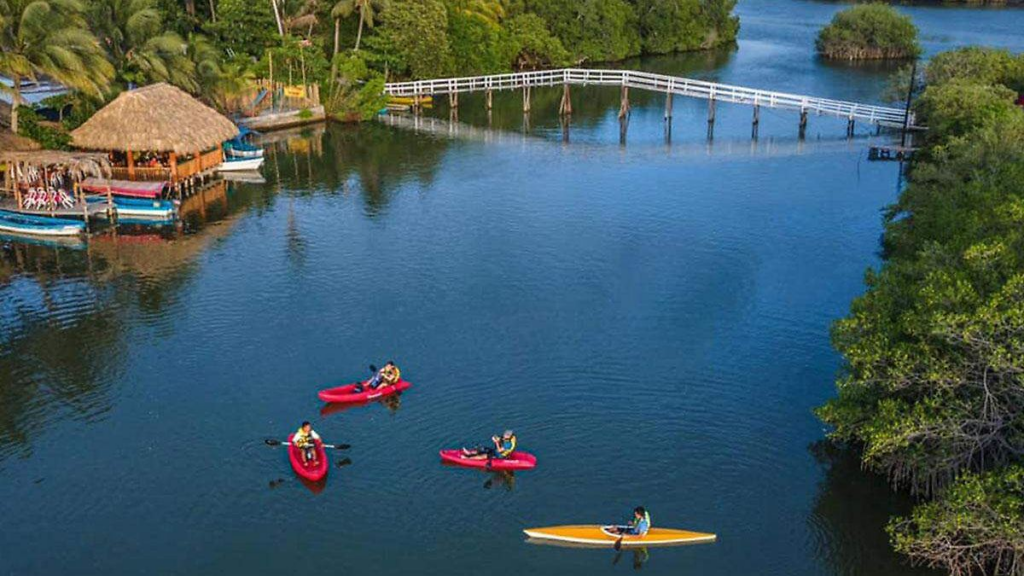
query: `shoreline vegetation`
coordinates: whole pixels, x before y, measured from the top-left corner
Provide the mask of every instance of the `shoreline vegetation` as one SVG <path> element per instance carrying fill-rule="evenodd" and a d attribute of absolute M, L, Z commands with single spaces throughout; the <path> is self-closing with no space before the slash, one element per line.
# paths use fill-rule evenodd
<path fill-rule="evenodd" d="M 733 0 L 212 0 L 208 2 L 161 0 L 0 0 L 0 73 L 14 81 L 13 87 L 0 86 L 16 102 L 22 102 L 21 82 L 40 77 L 52 78 L 72 91 L 47 103 L 56 110 L 69 110 L 57 121 L 43 121 L 28 106 L 14 106 L 9 117 L 12 132 L 33 138 L 48 148 L 67 148 L 67 134 L 123 90 L 168 81 L 229 116 L 247 111 L 246 97 L 257 79 L 287 79 L 288 84 L 318 85 L 328 116 L 337 120 L 367 120 L 384 107 L 383 85 L 386 80 L 474 75 L 616 61 L 640 55 L 705 50 L 734 43 L 740 27 Z"/>
<path fill-rule="evenodd" d="M 893 8 L 885 4 L 874 3 L 854 6 L 836 14 L 830 23 L 820 31 L 816 41 L 816 50 L 823 58 L 839 60 L 879 60 L 916 58 L 922 52 L 918 40 L 918 30 L 909 17 L 901 14 Z"/>
<path fill-rule="evenodd" d="M 886 475 L 895 488 L 908 490 L 922 499 L 908 517 L 893 518 L 888 528 L 893 546 L 916 562 L 957 575 L 982 574 L 1017 576 L 1024 573 L 1024 98 L 1024 56 L 986 48 L 964 48 L 936 55 L 923 72 L 924 87 L 914 107 L 929 129 L 909 168 L 907 187 L 885 214 L 882 266 L 866 273 L 866 292 L 852 302 L 850 314 L 833 325 L 833 344 L 846 361 L 835 398 L 817 410 L 818 417 L 833 428 L 829 437 L 858 451 L 864 468 Z"/>

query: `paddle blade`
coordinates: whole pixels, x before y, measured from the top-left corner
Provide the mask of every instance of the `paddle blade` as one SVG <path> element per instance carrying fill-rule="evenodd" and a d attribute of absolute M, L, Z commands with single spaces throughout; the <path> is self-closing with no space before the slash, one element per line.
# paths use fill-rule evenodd
<path fill-rule="evenodd" d="M 352 447 L 348 444 L 340 444 L 336 445 L 330 444 L 324 444 L 323 447 L 325 448 L 341 450 L 346 450 Z"/>
<path fill-rule="evenodd" d="M 621 535 L 620 538 L 615 542 L 614 547 L 615 551 L 620 551 L 621 549 L 623 537 Z"/>
<path fill-rule="evenodd" d="M 376 373 L 378 370 L 376 366 L 371 364 L 370 366 L 369 364 L 369 370 L 374 373 Z"/>
<path fill-rule="evenodd" d="M 266 440 L 265 438 L 265 443 L 270 446 L 278 446 L 282 444 L 282 442 L 278 440 L 267 438 Z"/>

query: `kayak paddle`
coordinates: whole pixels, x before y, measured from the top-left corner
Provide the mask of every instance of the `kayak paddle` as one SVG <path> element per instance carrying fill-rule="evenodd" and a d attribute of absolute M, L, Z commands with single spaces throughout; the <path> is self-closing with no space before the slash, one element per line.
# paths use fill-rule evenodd
<path fill-rule="evenodd" d="M 330 444 L 322 444 L 323 448 L 328 449 L 346 450 L 352 447 L 348 444 L 340 444 L 336 445 Z M 286 441 L 281 441 L 269 438 L 265 439 L 265 443 L 270 446 L 289 445 L 291 444 Z"/>

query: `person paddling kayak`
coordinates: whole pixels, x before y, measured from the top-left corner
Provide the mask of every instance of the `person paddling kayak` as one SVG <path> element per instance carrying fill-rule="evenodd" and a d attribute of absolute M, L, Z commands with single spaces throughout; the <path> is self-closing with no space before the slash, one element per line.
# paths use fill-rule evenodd
<path fill-rule="evenodd" d="M 473 449 L 463 448 L 461 453 L 468 459 L 484 459 L 491 460 L 495 458 L 502 459 L 507 458 L 513 454 L 517 445 L 517 440 L 516 436 L 512 430 L 507 430 L 500 436 L 492 436 L 493 447 L 478 447 Z"/>
<path fill-rule="evenodd" d="M 380 387 L 388 386 L 397 384 L 400 379 L 401 372 L 394 362 L 389 360 L 381 369 L 377 371 L 371 379 L 364 384 L 357 384 L 354 392 L 358 393 L 364 392 L 365 388 L 376 389 Z"/>
<path fill-rule="evenodd" d="M 293 445 L 300 449 L 300 453 L 303 465 L 308 466 L 311 462 L 314 467 L 319 465 L 316 454 L 316 443 L 321 441 L 321 437 L 312 429 L 310 422 L 304 421 L 298 430 L 293 436 L 291 441 Z"/>
<path fill-rule="evenodd" d="M 627 525 L 621 526 L 615 526 L 609 527 L 609 531 L 617 534 L 633 536 L 645 536 L 651 528 L 651 522 L 650 515 L 643 506 L 639 506 L 634 509 L 634 517 Z"/>

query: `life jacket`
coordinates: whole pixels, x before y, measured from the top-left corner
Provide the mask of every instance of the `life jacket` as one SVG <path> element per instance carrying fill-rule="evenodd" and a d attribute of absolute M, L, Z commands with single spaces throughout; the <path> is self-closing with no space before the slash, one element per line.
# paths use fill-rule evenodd
<path fill-rule="evenodd" d="M 392 384 L 397 383 L 400 378 L 400 372 L 399 368 L 395 365 L 391 365 L 389 366 L 385 366 L 383 370 L 383 375 L 385 380 Z"/>
<path fill-rule="evenodd" d="M 305 447 L 309 446 L 313 444 L 312 433 L 306 434 L 301 427 L 293 436 L 292 443 L 298 447 Z"/>
<path fill-rule="evenodd" d="M 637 521 L 634 517 L 633 527 L 638 529 L 641 522 L 645 522 L 649 531 L 652 526 L 651 521 L 651 517 L 649 512 L 645 510 L 644 517 Z"/>
<path fill-rule="evenodd" d="M 512 454 L 515 450 L 517 445 L 517 440 L 514 434 L 508 439 L 508 446 L 509 447 L 505 448 L 505 441 L 503 438 L 501 444 L 502 448 L 500 448 L 498 453 L 501 458 L 505 458 Z"/>

